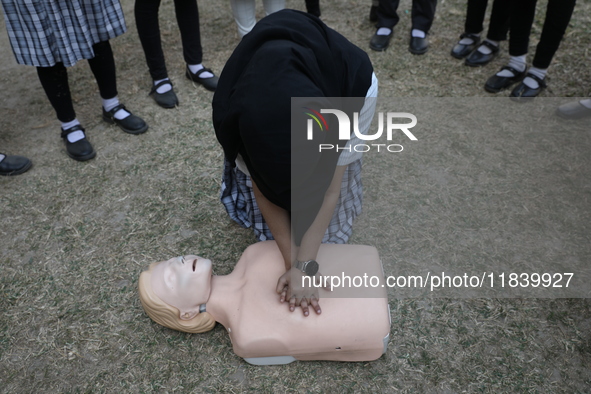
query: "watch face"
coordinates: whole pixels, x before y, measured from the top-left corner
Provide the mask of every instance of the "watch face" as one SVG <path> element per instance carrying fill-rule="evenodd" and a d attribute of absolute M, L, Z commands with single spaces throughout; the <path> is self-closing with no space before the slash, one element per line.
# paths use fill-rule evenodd
<path fill-rule="evenodd" d="M 305 269 L 305 273 L 310 276 L 311 276 L 315 275 L 318 271 L 319 267 L 318 263 L 314 260 L 310 260 L 307 264 Z"/>

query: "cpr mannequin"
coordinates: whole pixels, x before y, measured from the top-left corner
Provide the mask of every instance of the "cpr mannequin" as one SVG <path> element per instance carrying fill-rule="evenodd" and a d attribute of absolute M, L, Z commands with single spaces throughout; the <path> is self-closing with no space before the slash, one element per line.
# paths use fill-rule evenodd
<path fill-rule="evenodd" d="M 222 324 L 229 334 L 235 353 L 250 363 L 259 365 L 284 364 L 297 360 L 368 361 L 377 359 L 385 352 L 390 332 L 390 316 L 380 260 L 376 249 L 370 246 L 322 244 L 317 259 L 323 276 L 378 277 L 372 283 L 375 287 L 368 289 L 364 287 L 355 288 L 352 294 L 350 288 L 336 288 L 331 292 L 319 288 L 322 313 L 304 316 L 299 307 L 293 313 L 280 301 L 275 289 L 278 277 L 284 273 L 283 258 L 274 240 L 257 243 L 247 247 L 231 274 L 223 276 L 212 276 L 212 264 L 210 260 L 195 256 L 185 256 L 154 264 L 140 275 L 139 286 L 140 298 L 145 311 L 156 322 L 169 328 L 185 332 L 200 333 L 212 329 L 216 321 Z"/>

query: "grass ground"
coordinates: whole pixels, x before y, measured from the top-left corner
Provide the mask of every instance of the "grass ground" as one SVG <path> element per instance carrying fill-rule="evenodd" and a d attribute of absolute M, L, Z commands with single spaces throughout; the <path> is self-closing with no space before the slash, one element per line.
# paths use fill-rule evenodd
<path fill-rule="evenodd" d="M 130 31 L 112 42 L 118 69 L 120 98 L 150 124 L 150 130 L 142 136 L 131 136 L 101 122 L 96 85 L 84 61 L 69 71 L 76 111 L 98 153 L 94 161 L 77 163 L 65 156 L 53 113 L 31 67 L 17 66 L 5 33 L 0 34 L 0 87 L 0 150 L 30 156 L 35 165 L 26 175 L 0 179 L 0 392 L 378 392 L 587 392 L 591 391 L 591 304 L 588 298 L 503 298 L 512 294 L 496 294 L 494 299 L 459 296 L 452 298 L 404 298 L 391 289 L 392 330 L 389 351 L 377 361 L 365 363 L 304 362 L 274 367 L 252 367 L 234 355 L 226 332 L 219 326 L 207 334 L 191 335 L 167 330 L 151 322 L 142 310 L 135 290 L 139 274 L 149 263 L 182 254 L 200 253 L 214 260 L 217 274 L 229 273 L 245 247 L 254 241 L 252 234 L 231 222 L 218 200 L 222 155 L 211 125 L 211 93 L 186 81 L 172 1 L 161 5 L 161 26 L 169 72 L 182 105 L 173 110 L 161 110 L 147 95 L 150 82 L 133 22 L 133 0 L 122 0 Z M 351 243 L 375 244 L 381 252 L 388 275 L 403 266 L 412 271 L 429 261 L 441 268 L 471 268 L 468 262 L 507 269 L 578 268 L 581 278 L 587 278 L 590 252 L 591 186 L 589 179 L 591 140 L 588 123 L 558 124 L 550 111 L 537 113 L 534 106 L 523 106 L 521 112 L 538 120 L 541 130 L 515 126 L 505 112 L 495 115 L 500 124 L 491 126 L 490 113 L 483 129 L 433 128 L 393 161 L 369 154 L 364 167 L 365 205 Z M 506 43 L 502 43 L 502 55 L 487 67 L 472 70 L 448 55 L 463 26 L 465 1 L 442 0 L 430 37 L 431 49 L 425 56 L 412 56 L 407 49 L 410 1 L 401 1 L 402 19 L 386 52 L 369 54 L 380 81 L 380 94 L 389 103 L 415 99 L 427 106 L 449 96 L 463 104 L 441 122 L 451 128 L 454 117 L 475 125 L 479 113 L 463 111 L 466 101 L 486 105 L 490 97 L 481 86 L 507 59 Z M 540 106 L 591 94 L 591 1 L 581 0 L 548 75 L 549 87 Z M 219 73 L 238 41 L 228 2 L 200 2 L 205 65 Z M 322 0 L 323 20 L 365 50 L 374 28 L 367 20 L 369 1 Z M 533 37 L 539 37 L 543 12 L 537 16 Z M 304 9 L 303 1 L 287 1 L 289 8 Z M 506 106 L 506 92 L 492 106 Z M 588 294 L 588 281 L 577 296 Z"/>

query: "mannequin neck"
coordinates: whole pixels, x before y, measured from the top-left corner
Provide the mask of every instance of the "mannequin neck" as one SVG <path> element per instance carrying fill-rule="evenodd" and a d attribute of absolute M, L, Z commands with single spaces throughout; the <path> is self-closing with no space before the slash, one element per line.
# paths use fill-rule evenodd
<path fill-rule="evenodd" d="M 231 274 L 230 275 L 216 276 L 217 275 L 212 276 L 211 283 L 211 291 L 210 296 L 206 304 L 206 311 L 211 314 L 214 319 L 221 324 L 227 327 L 229 321 L 228 317 L 234 305 L 235 308 L 238 285 Z"/>

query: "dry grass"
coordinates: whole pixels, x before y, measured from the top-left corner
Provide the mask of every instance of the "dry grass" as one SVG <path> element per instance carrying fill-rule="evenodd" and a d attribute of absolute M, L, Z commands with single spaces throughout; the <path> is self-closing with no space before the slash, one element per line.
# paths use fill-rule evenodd
<path fill-rule="evenodd" d="M 403 298 L 391 290 L 392 324 L 390 351 L 372 363 L 307 362 L 275 367 L 251 367 L 232 353 L 228 337 L 221 326 L 203 335 L 187 335 L 158 327 L 143 314 L 136 292 L 137 277 L 147 263 L 180 254 L 200 252 L 216 262 L 216 273 L 229 273 L 242 250 L 254 240 L 250 232 L 231 223 L 217 199 L 222 159 L 211 125 L 211 94 L 185 80 L 181 48 L 171 1 L 162 2 L 161 17 L 167 64 L 182 106 L 172 110 L 160 110 L 147 95 L 150 82 L 133 22 L 133 1 L 123 0 L 130 32 L 112 42 L 118 69 L 120 98 L 152 128 L 143 136 L 129 136 L 101 122 L 96 85 L 84 61 L 69 72 L 77 113 L 99 154 L 88 163 L 75 163 L 63 153 L 56 120 L 32 69 L 15 65 L 5 33 L 0 34 L 1 59 L 0 140 L 1 151 L 33 157 L 35 167 L 25 175 L 0 180 L 0 392 L 335 392 L 589 392 L 591 385 L 591 303 L 585 298 L 559 299 L 455 298 Z M 468 104 L 505 108 L 508 98 L 490 100 L 481 85 L 507 58 L 506 52 L 490 66 L 479 69 L 466 68 L 448 54 L 463 26 L 464 0 L 441 1 L 432 31 L 430 52 L 423 57 L 408 54 L 409 1 L 402 1 L 403 16 L 389 50 L 371 55 L 386 105 L 397 103 L 428 106 L 438 104 L 446 122 L 425 126 L 417 144 L 404 143 L 405 152 L 397 157 L 368 155 L 364 166 L 365 206 L 352 242 L 377 245 L 389 274 L 430 268 L 467 270 L 483 267 L 502 269 L 580 268 L 581 278 L 588 278 L 591 209 L 589 176 L 591 141 L 587 123 L 561 124 L 535 106 L 518 107 L 515 119 L 492 109 L 479 128 L 479 116 Z M 591 2 L 580 0 L 570 28 L 549 72 L 549 86 L 538 106 L 545 109 L 561 97 L 588 96 L 591 92 Z M 203 2 L 200 6 L 205 65 L 219 73 L 238 40 L 227 2 Z M 364 49 L 374 29 L 367 19 L 369 1 L 322 1 L 324 20 Z M 542 129 L 530 129 L 518 111 L 529 115 Z M 303 10 L 303 1 L 288 1 L 288 6 Z M 588 282 L 578 289 L 588 297 Z M 424 97 L 453 97 L 452 102 Z M 539 37 L 540 17 L 534 30 Z"/>

